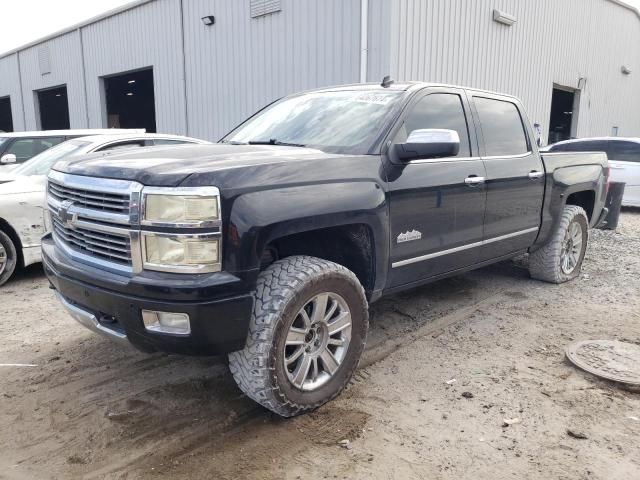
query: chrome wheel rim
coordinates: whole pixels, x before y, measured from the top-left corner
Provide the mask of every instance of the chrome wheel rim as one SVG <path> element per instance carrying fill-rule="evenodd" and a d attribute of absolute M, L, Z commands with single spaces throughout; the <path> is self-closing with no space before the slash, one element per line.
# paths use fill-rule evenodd
<path fill-rule="evenodd" d="M 287 333 L 284 349 L 284 366 L 289 380 L 296 388 L 306 391 L 316 390 L 329 381 L 339 369 L 347 353 L 351 337 L 352 326 L 351 315 L 346 302 L 339 294 L 324 292 L 310 298 L 298 312 Z"/>
<path fill-rule="evenodd" d="M 578 264 L 582 248 L 583 238 L 582 227 L 576 222 L 572 222 L 567 230 L 562 246 L 561 257 L 561 268 L 564 274 L 570 274 L 574 271 Z"/>
<path fill-rule="evenodd" d="M 6 250 L 3 245 L 0 244 L 0 275 L 2 275 L 3 274 L 7 264 L 8 260 L 8 258 Z"/>

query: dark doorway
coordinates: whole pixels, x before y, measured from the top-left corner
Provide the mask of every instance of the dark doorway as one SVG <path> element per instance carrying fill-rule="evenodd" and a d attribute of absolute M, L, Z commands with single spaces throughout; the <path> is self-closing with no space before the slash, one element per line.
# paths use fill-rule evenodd
<path fill-rule="evenodd" d="M 13 130 L 12 112 L 11 109 L 10 97 L 0 98 L 0 132 L 12 132 Z"/>
<path fill-rule="evenodd" d="M 70 124 L 67 93 L 66 85 L 54 88 L 37 92 L 40 115 L 40 128 L 43 130 L 55 130 L 70 129 Z"/>
<path fill-rule="evenodd" d="M 557 88 L 553 88 L 551 114 L 549 128 L 549 136 L 548 143 L 550 144 L 565 140 L 570 139 L 572 135 L 572 129 L 574 117 L 575 91 L 570 91 Z"/>
<path fill-rule="evenodd" d="M 152 133 L 156 132 L 154 89 L 153 69 L 147 69 L 109 77 L 104 79 L 107 113 L 107 124 L 109 128 L 145 128 L 147 132 Z"/>

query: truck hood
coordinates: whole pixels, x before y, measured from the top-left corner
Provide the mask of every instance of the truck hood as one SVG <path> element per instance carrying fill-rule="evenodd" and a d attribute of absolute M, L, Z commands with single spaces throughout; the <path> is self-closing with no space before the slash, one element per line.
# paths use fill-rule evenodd
<path fill-rule="evenodd" d="M 263 145 L 241 145 L 216 144 L 210 145 L 158 147 L 132 150 L 124 152 L 111 152 L 107 155 L 103 153 L 93 154 L 60 161 L 54 166 L 54 170 L 70 174 L 104 178 L 134 180 L 144 185 L 155 186 L 178 186 L 189 177 L 208 176 L 216 172 L 241 168 L 262 166 L 300 161 L 333 158 L 339 155 L 328 154 L 315 149 L 294 147 Z"/>

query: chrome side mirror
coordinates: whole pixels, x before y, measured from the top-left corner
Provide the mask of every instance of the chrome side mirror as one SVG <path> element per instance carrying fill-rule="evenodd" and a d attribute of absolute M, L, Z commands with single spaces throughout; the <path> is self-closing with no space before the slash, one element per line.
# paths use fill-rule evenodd
<path fill-rule="evenodd" d="M 12 154 L 4 154 L 0 159 L 0 164 L 6 165 L 7 164 L 13 164 L 17 162 L 17 158 L 16 155 Z"/>
<path fill-rule="evenodd" d="M 406 161 L 417 159 L 422 159 L 452 157 L 458 155 L 460 148 L 460 141 L 458 133 L 454 130 L 442 129 L 417 129 L 410 133 L 405 143 L 397 144 L 393 146 L 397 158 Z"/>

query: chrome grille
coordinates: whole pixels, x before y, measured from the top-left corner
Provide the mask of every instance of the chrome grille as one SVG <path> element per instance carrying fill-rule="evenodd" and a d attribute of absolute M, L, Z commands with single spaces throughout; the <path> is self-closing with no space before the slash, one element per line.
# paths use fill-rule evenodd
<path fill-rule="evenodd" d="M 73 201 L 76 205 L 91 209 L 124 214 L 129 214 L 129 195 L 102 192 L 71 187 L 54 182 L 50 180 L 48 190 L 49 195 L 59 202 L 67 201 Z"/>
<path fill-rule="evenodd" d="M 63 224 L 57 217 L 52 216 L 52 223 L 55 234 L 70 247 L 75 250 L 110 261 L 126 265 L 131 265 L 132 261 L 131 248 L 131 241 L 129 235 L 116 235 L 88 229 L 81 227 L 67 228 Z"/>
<path fill-rule="evenodd" d="M 141 258 L 139 211 L 140 197 L 143 185 L 132 181 L 89 177 L 66 174 L 52 170 L 48 177 L 47 201 L 50 212 L 51 227 L 55 244 L 68 255 L 78 261 L 116 273 L 128 275 L 142 271 Z"/>

